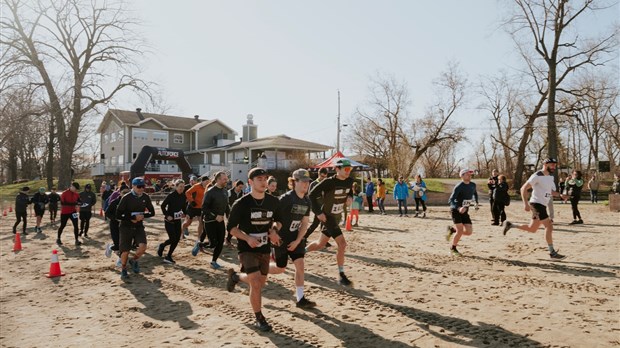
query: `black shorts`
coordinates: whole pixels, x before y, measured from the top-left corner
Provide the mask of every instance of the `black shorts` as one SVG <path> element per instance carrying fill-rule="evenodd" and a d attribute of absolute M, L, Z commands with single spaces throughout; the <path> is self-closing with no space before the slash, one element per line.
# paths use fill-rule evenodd
<path fill-rule="evenodd" d="M 472 223 L 471 219 L 467 212 L 463 214 L 459 213 L 458 210 L 451 210 L 452 220 L 454 224 L 467 224 L 471 225 Z"/>
<path fill-rule="evenodd" d="M 43 208 L 39 208 L 35 206 L 34 208 L 34 212 L 36 217 L 42 217 L 44 215 L 45 209 Z"/>
<path fill-rule="evenodd" d="M 322 224 L 322 228 L 321 232 L 325 235 L 334 239 L 339 236 L 343 234 L 340 228 L 339 223 L 342 216 L 336 216 L 328 214 L 325 214 L 326 218 L 326 222 Z"/>
<path fill-rule="evenodd" d="M 119 250 L 122 252 L 130 252 L 134 240 L 136 244 L 146 244 L 146 235 L 145 230 L 143 225 L 129 226 L 125 226 L 121 224 L 119 232 Z"/>
<path fill-rule="evenodd" d="M 187 214 L 191 220 L 192 219 L 195 217 L 200 217 L 202 213 L 202 210 L 199 208 L 194 208 L 190 207 L 187 212 Z"/>
<path fill-rule="evenodd" d="M 269 253 L 244 252 L 239 253 L 239 258 L 241 266 L 241 272 L 249 274 L 259 271 L 263 275 L 267 275 L 269 271 L 270 255 Z"/>
<path fill-rule="evenodd" d="M 281 246 L 274 247 L 275 259 L 277 267 L 281 268 L 285 268 L 287 265 L 288 257 L 290 257 L 292 261 L 294 261 L 300 258 L 303 258 L 305 254 L 305 248 L 306 244 L 304 238 L 298 245 L 295 250 L 291 251 L 287 251 L 287 247 L 292 241 L 287 242 L 283 240 Z"/>
<path fill-rule="evenodd" d="M 549 218 L 549 216 L 547 212 L 547 207 L 544 205 L 537 203 L 529 203 L 532 214 L 532 219 L 534 220 L 538 220 L 542 221 L 548 218 Z"/>

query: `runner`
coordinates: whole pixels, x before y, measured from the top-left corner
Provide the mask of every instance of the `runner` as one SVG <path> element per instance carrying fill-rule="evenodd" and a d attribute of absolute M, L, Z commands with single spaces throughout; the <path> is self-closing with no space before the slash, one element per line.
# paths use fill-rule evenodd
<path fill-rule="evenodd" d="M 550 254 L 551 259 L 559 260 L 566 257 L 560 254 L 554 249 L 552 236 L 553 230 L 553 225 L 547 213 L 547 206 L 550 196 L 559 196 L 566 200 L 567 197 L 555 191 L 556 187 L 554 181 L 553 173 L 555 172 L 557 160 L 553 158 L 549 158 L 543 161 L 543 168 L 532 175 L 520 189 L 522 199 L 524 206 L 524 211 L 532 211 L 532 217 L 528 225 L 519 225 L 506 221 L 503 232 L 504 236 L 512 228 L 517 228 L 530 233 L 535 233 L 541 224 L 545 227 L 545 236 Z M 528 204 L 528 191 L 531 187 L 532 191 Z"/>
<path fill-rule="evenodd" d="M 64 228 L 70 218 L 74 228 L 75 245 L 79 246 L 82 244 L 78 237 L 79 237 L 78 224 L 78 217 L 79 205 L 81 205 L 80 197 L 77 192 L 80 187 L 79 183 L 73 182 L 71 186 L 61 194 L 60 198 L 61 206 L 61 223 L 57 233 L 57 245 L 62 245 L 61 236 Z"/>
<path fill-rule="evenodd" d="M 344 271 L 345 251 L 347 244 L 344 236 L 339 226 L 339 220 L 341 219 L 345 204 L 350 207 L 352 200 L 352 187 L 353 181 L 349 176 L 352 168 L 349 160 L 343 157 L 337 161 L 335 168 L 337 174 L 324 180 L 314 187 L 310 194 L 310 198 L 312 205 L 312 209 L 314 213 L 322 223 L 322 233 L 319 239 L 307 246 L 306 251 L 315 251 L 323 248 L 330 238 L 334 238 L 338 247 L 336 255 L 337 264 L 340 278 L 339 283 L 345 286 L 353 284 L 346 276 Z"/>
<path fill-rule="evenodd" d="M 183 193 L 185 185 L 184 181 L 180 179 L 174 182 L 175 190 L 168 194 L 161 204 L 161 208 L 164 218 L 166 231 L 168 235 L 168 239 L 163 243 L 159 244 L 157 252 L 158 256 L 162 257 L 166 246 L 170 246 L 169 250 L 163 261 L 170 264 L 175 264 L 175 262 L 172 258 L 172 255 L 180 240 L 182 232 L 182 221 L 186 213 L 187 202 L 185 194 Z"/>
<path fill-rule="evenodd" d="M 52 225 L 55 225 L 56 221 L 57 214 L 58 208 L 58 202 L 60 202 L 60 195 L 56 192 L 56 188 L 52 186 L 51 191 L 49 195 L 49 203 L 50 221 Z"/>
<path fill-rule="evenodd" d="M 229 210 L 226 217 L 228 218 L 229 216 L 229 212 L 233 205 L 235 201 L 242 197 L 244 194 L 244 185 L 243 181 L 239 180 L 237 180 L 234 185 L 234 187 L 229 190 L 228 193 L 228 200 Z M 232 236 L 228 231 L 225 243 L 226 246 L 231 246 L 231 242 Z"/>
<path fill-rule="evenodd" d="M 16 221 L 13 227 L 13 234 L 16 234 L 17 227 L 23 218 L 22 235 L 27 235 L 26 228 L 27 230 L 27 220 L 28 210 L 27 206 L 32 203 L 28 194 L 30 188 L 26 186 L 22 188 L 22 189 L 17 195 L 15 201 L 15 209 Z"/>
<path fill-rule="evenodd" d="M 139 245 L 133 257 L 129 262 L 134 273 L 139 273 L 140 271 L 138 260 L 145 253 L 147 245 L 146 235 L 143 220 L 155 215 L 154 207 L 148 194 L 144 193 L 145 183 L 143 178 L 137 177 L 132 180 L 132 187 L 130 192 L 121 197 L 116 213 L 116 218 L 121 221 L 120 226 L 120 242 L 119 249 L 121 253 L 121 279 L 128 279 L 127 264 L 130 251 L 134 241 Z"/>
<path fill-rule="evenodd" d="M 583 224 L 582 218 L 578 208 L 578 204 L 580 199 L 584 183 L 581 171 L 574 170 L 572 176 L 566 183 L 566 194 L 569 198 L 572 210 L 573 220 L 570 224 Z"/>
<path fill-rule="evenodd" d="M 270 244 L 279 245 L 280 241 L 276 222 L 281 222 L 278 213 L 278 199 L 265 193 L 267 186 L 267 173 L 264 169 L 257 167 L 249 171 L 248 176 L 252 191 L 235 202 L 230 213 L 227 228 L 238 241 L 239 258 L 242 272 L 237 274 L 232 268 L 228 270 L 227 291 L 232 292 L 236 284 L 240 281 L 249 285 L 250 289 L 249 295 L 250 303 L 255 314 L 256 319 L 255 326 L 262 331 L 270 331 L 271 327 L 267 322 L 261 310 L 262 304 L 261 291 L 265 284 L 269 270 L 270 250 Z"/>
<path fill-rule="evenodd" d="M 319 168 L 318 178 L 310 184 L 309 192 L 317 185 L 322 181 L 327 178 L 328 174 L 328 169 L 326 168 Z M 315 214 L 313 220 L 313 221 L 309 228 L 308 228 L 304 238 L 307 242 L 308 237 L 316 230 L 320 223 L 320 221 Z"/>
<path fill-rule="evenodd" d="M 40 187 L 38 191 L 33 196 L 31 200 L 33 204 L 36 218 L 36 225 L 33 230 L 38 233 L 41 233 L 42 231 L 40 227 L 43 216 L 45 211 L 45 207 L 49 200 L 44 187 Z"/>
<path fill-rule="evenodd" d="M 97 199 L 95 193 L 91 191 L 91 184 L 86 184 L 82 193 L 80 193 L 80 197 L 81 203 L 79 216 L 80 222 L 80 230 L 79 234 L 80 236 L 84 235 L 85 238 L 88 238 L 88 232 L 90 224 L 90 220 L 92 216 L 92 209 L 96 203 Z"/>
<path fill-rule="evenodd" d="M 462 256 L 457 249 L 458 243 L 463 235 L 470 236 L 473 231 L 472 222 L 468 212 L 470 206 L 475 205 L 475 209 L 478 210 L 478 197 L 475 183 L 471 181 L 471 175 L 472 171 L 468 169 L 464 169 L 459 172 L 462 182 L 455 186 L 449 200 L 452 218 L 455 227 L 448 226 L 448 232 L 446 238 L 449 242 L 452 234 L 456 233 L 452 242 L 451 251 L 454 256 Z"/>
<path fill-rule="evenodd" d="M 210 242 L 209 247 L 214 249 L 211 263 L 210 264 L 213 269 L 219 269 L 222 267 L 216 262 L 222 251 L 226 234 L 226 227 L 224 221 L 224 217 L 229 213 L 228 200 L 228 192 L 225 187 L 228 181 L 228 175 L 224 172 L 220 171 L 215 174 L 214 179 L 214 185 L 208 189 L 204 196 L 202 203 L 202 214 L 205 232 L 208 236 Z"/>
<path fill-rule="evenodd" d="M 185 193 L 188 204 L 186 221 L 182 227 L 186 236 L 190 232 L 185 232 L 194 220 L 198 220 L 197 236 L 195 244 L 191 252 L 194 257 L 203 248 L 202 243 L 206 236 L 203 232 L 203 225 L 201 221 L 201 207 L 205 190 L 209 183 L 208 175 L 206 174 L 200 177 L 200 182 L 195 184 L 189 189 Z"/>
<path fill-rule="evenodd" d="M 268 179 L 268 184 L 266 193 L 276 197 L 278 196 L 277 191 L 277 180 L 275 177 L 271 176 Z"/>
<path fill-rule="evenodd" d="M 120 257 L 119 249 L 120 243 L 119 239 L 120 231 L 120 221 L 117 219 L 116 214 L 117 208 L 121 197 L 128 193 L 129 193 L 130 189 L 123 183 L 120 189 L 112 193 L 108 199 L 107 208 L 106 206 L 105 215 L 109 220 L 109 225 L 112 243 L 107 243 L 106 249 L 105 256 L 109 258 L 112 254 L 112 252 L 119 254 L 119 258 L 117 263 L 121 264 L 120 263 Z"/>
<path fill-rule="evenodd" d="M 509 188 L 504 175 L 498 175 L 498 182 L 493 191 L 493 223 L 490 225 L 503 225 L 506 219 L 505 206 L 510 205 L 510 197 L 508 191 Z"/>
<path fill-rule="evenodd" d="M 308 171 L 304 169 L 299 169 L 293 172 L 293 176 L 288 180 L 293 184 L 292 189 L 280 197 L 280 203 L 278 209 L 282 224 L 278 223 L 279 235 L 282 241 L 280 246 L 274 247 L 275 257 L 275 263 L 271 262 L 269 272 L 271 274 L 279 274 L 285 272 L 289 256 L 293 262 L 295 268 L 296 306 L 300 308 L 311 308 L 316 306 L 316 303 L 305 298 L 304 293 L 304 265 L 305 243 L 304 235 L 309 223 L 309 216 L 311 204 L 307 194 L 311 179 Z"/>

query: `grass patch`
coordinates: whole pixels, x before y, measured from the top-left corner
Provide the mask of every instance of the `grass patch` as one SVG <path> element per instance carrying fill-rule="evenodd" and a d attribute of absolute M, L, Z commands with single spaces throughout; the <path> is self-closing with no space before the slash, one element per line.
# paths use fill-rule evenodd
<path fill-rule="evenodd" d="M 0 196 L 14 196 L 24 187 L 28 186 L 30 189 L 30 194 L 34 194 L 39 187 L 44 187 L 48 191 L 46 178 L 41 180 L 33 180 L 16 184 L 9 184 L 0 186 Z M 83 187 L 87 184 L 91 184 L 94 189 L 94 183 L 92 179 L 75 179 L 79 183 L 81 188 L 79 191 L 83 191 Z M 57 192 L 62 192 L 65 188 L 61 188 L 57 187 L 58 180 L 54 180 L 53 183 L 57 188 Z"/>

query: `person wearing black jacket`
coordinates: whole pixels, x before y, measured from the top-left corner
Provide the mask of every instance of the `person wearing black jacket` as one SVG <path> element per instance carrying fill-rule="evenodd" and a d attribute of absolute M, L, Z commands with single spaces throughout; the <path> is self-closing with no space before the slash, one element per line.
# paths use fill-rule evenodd
<path fill-rule="evenodd" d="M 498 184 L 499 179 L 498 178 L 498 170 L 493 168 L 491 177 L 488 179 L 487 184 L 489 190 L 489 194 L 490 208 L 492 215 L 493 219 L 492 219 L 495 223 L 494 208 L 494 192 Z"/>
<path fill-rule="evenodd" d="M 507 203 L 510 199 L 508 192 L 508 186 L 506 182 L 506 177 L 503 175 L 498 175 L 498 183 L 494 189 L 493 202 L 493 217 L 494 221 L 491 225 L 502 225 L 506 219 L 505 207 Z"/>
<path fill-rule="evenodd" d="M 237 180 L 234 185 L 234 187 L 229 190 L 228 191 L 228 201 L 229 211 L 233 204 L 233 203 L 244 195 L 244 185 L 243 181 L 239 180 Z M 225 243 L 228 246 L 232 245 L 231 244 L 232 235 L 228 231 Z M 228 217 L 228 212 L 227 214 L 227 219 Z"/>
<path fill-rule="evenodd" d="M 28 216 L 27 205 L 31 204 L 31 200 L 28 195 L 29 187 L 24 187 L 17 195 L 15 201 L 15 207 L 16 221 L 13 227 L 13 234 L 16 234 L 17 227 L 23 218 L 23 224 L 22 228 L 23 230 L 22 234 L 27 235 L 26 229 L 27 227 L 27 214 Z"/>
<path fill-rule="evenodd" d="M 48 196 L 49 202 L 49 206 L 50 220 L 52 225 L 55 225 L 57 213 L 58 211 L 58 204 L 60 201 L 60 195 L 56 192 L 56 188 L 52 186 L 50 194 Z"/>
<path fill-rule="evenodd" d="M 169 250 L 163 261 L 170 264 L 174 264 L 176 262 L 172 259 L 172 255 L 180 240 L 182 232 L 181 226 L 186 212 L 187 203 L 184 191 L 185 185 L 184 181 L 179 179 L 174 182 L 175 190 L 168 194 L 161 205 L 161 209 L 164 216 L 165 226 L 168 238 L 164 243 L 159 244 L 157 252 L 158 256 L 162 257 L 166 246 L 170 246 Z"/>
<path fill-rule="evenodd" d="M 108 243 L 106 247 L 106 251 L 105 253 L 106 257 L 110 257 L 113 251 L 118 253 L 120 243 L 119 239 L 120 231 L 120 221 L 116 217 L 116 212 L 121 199 L 123 195 L 127 194 L 131 190 L 126 186 L 121 186 L 120 190 L 119 188 L 120 195 L 110 196 L 115 198 L 108 202 L 105 211 L 105 215 L 108 220 L 109 218 L 109 224 L 110 232 L 112 240 L 112 244 Z"/>
<path fill-rule="evenodd" d="M 141 256 L 145 253 L 147 245 L 146 235 L 143 223 L 143 219 L 155 216 L 155 210 L 149 196 L 144 192 L 145 182 L 143 178 L 137 177 L 132 180 L 132 190 L 121 198 L 116 213 L 116 218 L 121 221 L 120 226 L 120 241 L 119 249 L 121 253 L 121 279 L 128 279 L 127 264 L 133 240 L 139 245 L 134 256 L 129 262 L 134 273 L 140 273 L 138 261 Z"/>
<path fill-rule="evenodd" d="M 88 237 L 88 233 L 90 222 L 92 215 L 92 209 L 97 201 L 96 194 L 92 192 L 90 184 L 85 184 L 84 191 L 80 193 L 80 199 L 82 203 L 80 207 L 79 217 L 80 221 L 80 230 L 79 235 L 81 236 Z"/>
<path fill-rule="evenodd" d="M 210 264 L 213 269 L 218 269 L 222 267 L 216 262 L 222 251 L 226 232 L 226 227 L 224 221 L 224 217 L 229 214 L 228 193 L 226 189 L 226 185 L 228 181 L 228 177 L 226 173 L 220 171 L 215 174 L 214 181 L 214 185 L 208 189 L 203 198 L 202 207 L 202 215 L 204 224 L 204 228 L 210 241 L 209 247 L 214 248 L 212 259 Z"/>
<path fill-rule="evenodd" d="M 45 207 L 50 200 L 45 192 L 45 188 L 41 187 L 33 196 L 31 200 L 33 204 L 36 218 L 36 225 L 34 228 L 35 232 L 40 233 L 42 232 L 40 227 L 43 216 L 45 211 Z"/>

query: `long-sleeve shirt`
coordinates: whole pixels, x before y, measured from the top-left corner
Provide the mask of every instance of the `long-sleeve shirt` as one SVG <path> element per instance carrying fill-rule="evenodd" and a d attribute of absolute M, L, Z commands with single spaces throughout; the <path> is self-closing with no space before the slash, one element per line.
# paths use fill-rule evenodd
<path fill-rule="evenodd" d="M 20 213 L 27 212 L 27 207 L 30 203 L 31 205 L 31 200 L 27 193 L 21 192 L 19 192 L 16 197 L 15 204 L 15 211 Z"/>
<path fill-rule="evenodd" d="M 348 197 L 353 197 L 352 191 L 353 179 L 349 177 L 343 180 L 339 179 L 338 179 L 336 175 L 325 179 L 315 186 L 310 193 L 309 197 L 310 197 L 313 212 L 317 215 L 324 214 L 338 215 L 342 213 Z M 320 200 L 322 197 L 322 205 Z"/>
<path fill-rule="evenodd" d="M 377 193 L 377 197 L 381 199 L 385 199 L 386 197 L 386 189 L 385 184 L 381 184 L 383 185 L 378 185 Z"/>
<path fill-rule="evenodd" d="M 80 208 L 80 211 L 84 212 L 91 211 L 97 200 L 96 195 L 94 192 L 90 191 L 84 191 L 80 193 L 80 199 L 82 204 Z"/>
<path fill-rule="evenodd" d="M 164 216 L 164 220 L 167 216 L 172 216 L 174 220 L 178 220 L 186 214 L 187 203 L 185 194 L 181 193 L 180 195 L 176 190 L 166 196 L 164 200 L 161 205 L 161 209 Z"/>
<path fill-rule="evenodd" d="M 474 203 L 478 204 L 478 197 L 476 189 L 476 185 L 473 181 L 469 183 L 461 182 L 456 185 L 449 199 L 450 208 L 453 210 L 457 210 L 461 207 L 468 207 Z"/>
<path fill-rule="evenodd" d="M 61 207 L 61 214 L 72 214 L 76 212 L 76 208 L 75 207 L 81 203 L 79 194 L 68 189 L 62 192 L 60 197 Z"/>
<path fill-rule="evenodd" d="M 205 191 L 205 187 L 200 183 L 196 183 L 198 184 L 195 184 L 189 189 L 185 192 L 188 203 L 189 201 L 190 207 L 198 209 L 200 208 L 203 201 Z"/>
<path fill-rule="evenodd" d="M 228 203 L 229 207 L 232 207 L 233 203 L 244 195 L 243 190 L 239 190 L 239 192 L 237 192 L 236 193 L 235 188 L 231 188 L 228 192 Z"/>
<path fill-rule="evenodd" d="M 55 192 L 51 192 L 49 195 L 49 205 L 50 209 L 57 209 L 58 205 L 58 203 L 60 200 L 60 196 L 59 194 Z"/>
<path fill-rule="evenodd" d="M 401 200 L 406 200 L 409 196 L 409 191 L 406 183 L 403 181 L 402 183 L 398 182 L 395 184 L 393 193 L 394 199 Z"/>
<path fill-rule="evenodd" d="M 136 215 L 143 214 L 146 219 L 155 215 L 155 210 L 152 204 L 150 197 L 144 193 L 139 196 L 133 191 L 131 191 L 123 196 L 120 200 L 116 213 L 117 219 L 121 221 L 121 225 L 130 227 L 133 226 L 140 226 L 143 224 L 141 220 L 136 223 L 131 221 Z"/>
<path fill-rule="evenodd" d="M 31 201 L 34 205 L 36 209 L 43 210 L 45 209 L 45 206 L 49 201 L 47 194 L 39 192 L 38 192 L 33 195 Z"/>
<path fill-rule="evenodd" d="M 228 196 L 228 191 L 224 188 L 219 188 L 218 186 L 214 185 L 205 192 L 204 197 L 202 204 L 202 213 L 204 221 L 213 221 L 219 215 L 223 216 L 229 213 Z"/>

